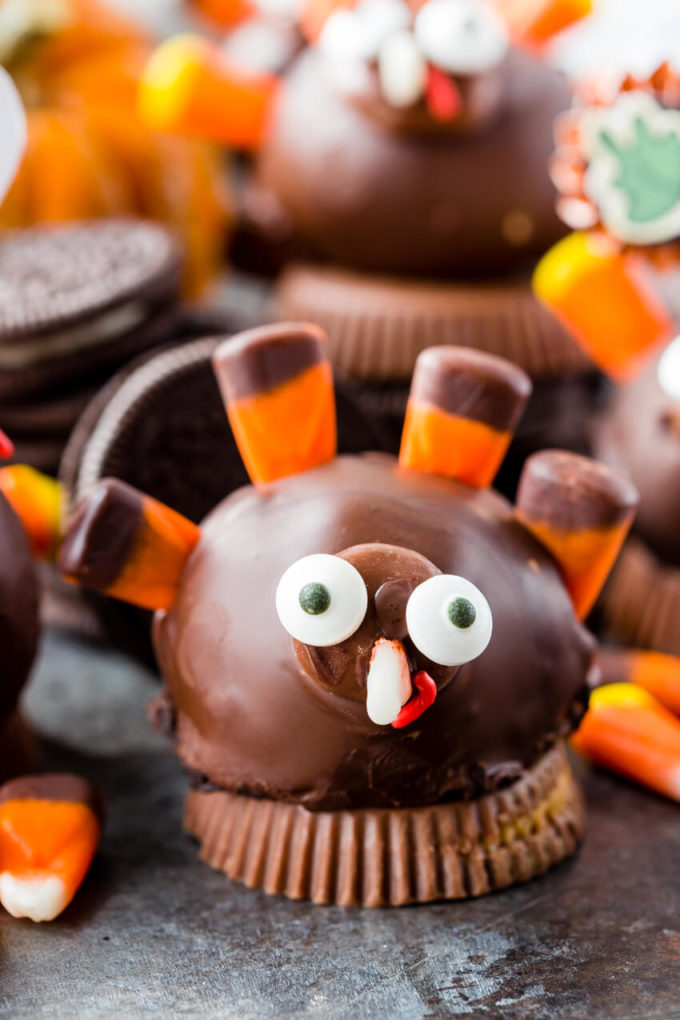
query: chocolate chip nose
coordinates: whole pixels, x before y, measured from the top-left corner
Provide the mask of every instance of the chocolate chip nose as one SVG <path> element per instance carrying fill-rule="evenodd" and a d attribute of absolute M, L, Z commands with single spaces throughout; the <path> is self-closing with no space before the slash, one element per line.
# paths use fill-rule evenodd
<path fill-rule="evenodd" d="M 387 639 L 402 641 L 408 636 L 406 621 L 406 605 L 411 594 L 418 582 L 415 580 L 397 579 L 388 581 L 377 590 L 374 601 L 377 619 L 382 633 Z"/>

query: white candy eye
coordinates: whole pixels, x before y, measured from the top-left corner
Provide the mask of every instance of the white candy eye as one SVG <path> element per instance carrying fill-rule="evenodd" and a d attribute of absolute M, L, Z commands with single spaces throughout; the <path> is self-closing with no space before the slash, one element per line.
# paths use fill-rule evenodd
<path fill-rule="evenodd" d="M 404 29 L 410 24 L 411 16 L 408 6 L 399 0 L 367 0 L 353 10 L 337 10 L 329 17 L 321 33 L 319 44 L 324 53 L 332 59 L 348 61 L 358 61 L 367 63 L 376 59 L 383 44 L 392 34 Z"/>
<path fill-rule="evenodd" d="M 658 364 L 658 378 L 660 386 L 667 396 L 680 401 L 680 337 L 677 337 L 668 347 L 663 354 Z"/>
<path fill-rule="evenodd" d="M 366 615 L 368 599 L 365 582 L 354 566 L 345 560 L 333 555 L 316 554 L 302 558 L 290 566 L 282 576 L 276 591 L 276 608 L 281 623 L 291 636 L 302 643 L 324 648 L 348 639 L 358 628 Z"/>
<path fill-rule="evenodd" d="M 492 613 L 486 598 L 476 586 L 464 578 L 452 575 L 437 575 L 421 583 L 412 593 L 406 606 L 406 620 L 409 636 L 418 650 L 429 659 L 443 666 L 458 666 L 475 659 L 486 649 L 492 635 Z"/>
<path fill-rule="evenodd" d="M 509 49 L 509 36 L 504 22 L 496 10 L 481 0 L 430 0 L 421 9 L 416 19 L 414 29 L 417 40 L 426 59 L 440 68 L 452 74 L 475 74 L 490 70 L 502 61 Z"/>

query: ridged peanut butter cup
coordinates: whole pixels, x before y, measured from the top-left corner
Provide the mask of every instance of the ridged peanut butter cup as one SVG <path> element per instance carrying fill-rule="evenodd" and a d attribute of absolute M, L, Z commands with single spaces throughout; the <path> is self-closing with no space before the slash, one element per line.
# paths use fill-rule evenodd
<path fill-rule="evenodd" d="M 189 793 L 186 805 L 185 828 L 201 843 L 201 858 L 216 869 L 251 888 L 323 904 L 381 907 L 474 897 L 532 879 L 574 852 L 584 830 L 584 804 L 562 744 L 548 752 L 512 786 L 472 801 L 399 809 L 374 809 L 311 812 L 302 806 L 219 791 Z"/>
<path fill-rule="evenodd" d="M 290 264 L 279 279 L 274 300 L 274 317 L 279 320 L 311 321 L 328 332 L 330 355 L 336 369 L 366 381 L 409 380 L 419 353 L 427 347 L 446 344 L 471 347 L 509 359 L 537 380 L 593 373 L 593 364 L 550 314 L 536 302 L 526 276 L 486 283 L 466 282 L 432 282 L 380 276 L 303 263 Z"/>
<path fill-rule="evenodd" d="M 663 564 L 652 550 L 637 536 L 628 540 L 621 553 L 600 601 L 603 622 L 611 634 L 626 644 L 680 656 L 680 567 Z"/>

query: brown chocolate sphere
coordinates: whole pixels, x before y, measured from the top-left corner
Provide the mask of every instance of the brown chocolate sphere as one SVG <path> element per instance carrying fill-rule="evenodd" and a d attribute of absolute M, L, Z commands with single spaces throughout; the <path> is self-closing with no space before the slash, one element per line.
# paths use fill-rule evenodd
<path fill-rule="evenodd" d="M 279 238 L 287 231 L 316 255 L 357 269 L 445 278 L 450 275 L 488 277 L 517 266 L 524 259 L 544 252 L 565 231 L 554 211 L 555 195 L 546 170 L 553 147 L 552 127 L 555 117 L 569 105 L 570 95 L 565 78 L 516 48 L 493 76 L 499 104 L 488 99 L 488 79 L 470 80 L 462 94 L 485 112 L 461 129 L 428 133 L 412 128 L 416 112 L 386 124 L 384 105 L 373 99 L 370 83 L 365 94 L 343 90 L 329 73 L 322 53 L 310 47 L 283 82 L 260 157 L 257 179 L 258 205 L 266 210 L 269 226 Z"/>
<path fill-rule="evenodd" d="M 512 506 L 490 490 L 476 490 L 436 477 L 400 468 L 390 456 L 371 454 L 358 457 L 341 457 L 317 469 L 256 488 L 243 488 L 226 499 L 204 522 L 201 540 L 186 566 L 173 608 L 156 616 L 155 642 L 176 715 L 177 750 L 186 765 L 215 787 L 321 808 L 409 806 L 476 796 L 516 778 L 569 730 L 581 713 L 594 651 L 593 641 L 578 621 L 554 560 L 514 518 Z M 401 731 L 371 722 L 361 694 L 366 672 L 362 649 L 382 637 L 398 637 L 412 655 L 403 617 L 404 592 L 437 572 L 462 576 L 481 589 L 493 613 L 493 636 L 485 652 L 458 669 L 434 672 L 438 699 L 414 724 Z M 278 619 L 275 603 L 278 581 L 295 560 L 315 553 L 344 554 L 365 580 L 370 604 L 363 624 L 348 641 L 300 667 L 300 649 Z M 359 664 L 353 677 L 346 673 L 351 660 Z M 414 667 L 427 665 L 415 655 Z"/>

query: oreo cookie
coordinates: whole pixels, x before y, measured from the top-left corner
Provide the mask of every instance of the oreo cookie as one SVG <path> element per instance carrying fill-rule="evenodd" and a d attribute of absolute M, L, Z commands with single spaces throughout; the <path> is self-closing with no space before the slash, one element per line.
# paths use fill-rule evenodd
<path fill-rule="evenodd" d="M 221 335 L 202 339 L 144 356 L 121 372 L 102 390 L 84 412 L 72 434 L 61 463 L 60 477 L 66 491 L 69 513 L 95 482 L 104 477 L 116 477 L 142 490 L 197 522 L 231 491 L 249 481 L 230 428 L 211 364 L 212 354 L 225 335 Z M 153 660 L 149 635 L 150 613 L 89 593 L 85 594 L 108 638 L 113 644 L 151 664 Z M 387 440 L 376 420 L 365 413 L 352 383 L 336 382 L 339 451 L 348 453 L 371 449 L 386 450 Z M 233 333 L 246 325 L 239 321 Z"/>
<path fill-rule="evenodd" d="M 72 426 L 94 394 L 122 365 L 141 353 L 174 339 L 180 322 L 179 291 L 182 262 L 178 246 L 168 232 L 157 224 L 125 218 L 7 232 L 0 243 L 0 419 L 17 444 L 15 459 L 54 474 Z"/>

